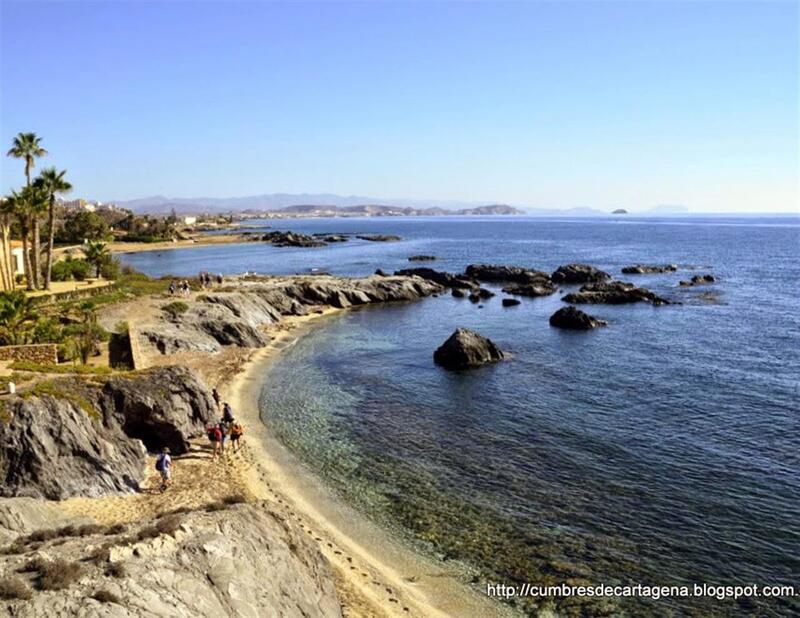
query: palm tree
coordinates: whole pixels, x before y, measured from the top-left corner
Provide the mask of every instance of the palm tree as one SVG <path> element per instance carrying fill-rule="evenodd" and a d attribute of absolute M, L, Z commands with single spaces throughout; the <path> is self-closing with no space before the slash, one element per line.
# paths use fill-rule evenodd
<path fill-rule="evenodd" d="M 56 194 L 68 192 L 72 189 L 72 185 L 64 179 L 67 170 L 57 171 L 55 167 L 50 167 L 42 170 L 38 178 L 34 181 L 34 185 L 39 187 L 45 190 L 49 199 L 48 222 L 48 238 L 45 279 L 44 282 L 44 289 L 49 290 L 51 281 L 53 254 L 55 223 L 55 212 Z"/>
<path fill-rule="evenodd" d="M 35 158 L 44 156 L 48 153 L 41 145 L 41 139 L 34 132 L 24 133 L 20 132 L 13 140 L 11 149 L 7 152 L 7 156 L 24 159 L 25 163 L 26 187 L 31 188 L 31 171 L 35 164 Z M 28 232 L 33 235 L 32 249 L 33 253 L 32 266 L 33 281 L 29 284 L 38 287 L 39 281 L 39 260 L 40 256 L 39 247 L 39 224 L 38 217 L 34 216 L 33 223 Z M 35 210 L 31 214 L 36 215 Z"/>
<path fill-rule="evenodd" d="M 13 290 L 15 287 L 14 269 L 12 265 L 12 260 L 10 236 L 11 223 L 14 216 L 13 210 L 14 204 L 9 198 L 3 197 L 0 200 L 0 286 L 1 290 Z"/>
<path fill-rule="evenodd" d="M 93 264 L 96 270 L 96 277 L 100 277 L 101 268 L 104 262 L 108 259 L 110 252 L 107 247 L 106 243 L 99 241 L 88 241 L 84 247 L 83 250 L 87 261 Z"/>
<path fill-rule="evenodd" d="M 26 289 L 30 291 L 34 289 L 34 281 L 32 273 L 31 258 L 28 245 L 30 233 L 30 215 L 29 202 L 26 192 L 27 188 L 20 191 L 12 191 L 6 202 L 7 210 L 16 217 L 20 230 L 20 234 L 23 245 L 23 262 L 26 280 Z"/>
<path fill-rule="evenodd" d="M 0 292 L 0 340 L 7 344 L 22 344 L 26 342 L 29 334 L 38 317 L 32 298 L 20 291 Z"/>
<path fill-rule="evenodd" d="M 7 152 L 7 156 L 25 159 L 25 173 L 27 181 L 27 186 L 31 187 L 31 170 L 35 165 L 35 158 L 45 156 L 47 152 L 40 144 L 41 139 L 34 132 L 26 133 L 21 132 L 13 139 L 12 148 Z"/>

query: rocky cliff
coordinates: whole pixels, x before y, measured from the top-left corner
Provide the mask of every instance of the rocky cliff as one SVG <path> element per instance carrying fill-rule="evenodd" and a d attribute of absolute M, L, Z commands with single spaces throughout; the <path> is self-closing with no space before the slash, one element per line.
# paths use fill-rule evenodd
<path fill-rule="evenodd" d="M 317 275 L 312 277 L 297 277 L 285 279 L 236 280 L 222 290 L 199 295 L 196 302 L 189 303 L 187 310 L 179 315 L 164 315 L 137 326 L 141 346 L 152 348 L 165 355 L 181 351 L 219 352 L 224 346 L 259 347 L 266 343 L 264 335 L 258 330 L 260 326 L 269 325 L 288 315 L 304 315 L 313 307 L 327 306 L 343 308 L 374 303 L 415 300 L 443 290 L 441 286 L 432 281 L 415 276 L 379 276 L 351 279 Z"/>
<path fill-rule="evenodd" d="M 0 423 L 0 477 L 3 481 L 0 496 L 26 496 L 59 499 L 77 495 L 90 496 L 137 490 L 144 475 L 146 449 L 156 450 L 168 445 L 176 453 L 185 452 L 190 437 L 201 434 L 205 423 L 215 417 L 214 405 L 206 388 L 189 369 L 181 367 L 164 367 L 156 369 L 117 376 L 100 385 L 90 380 L 68 379 L 45 381 L 22 395 L 5 400 L 5 414 Z"/>
<path fill-rule="evenodd" d="M 0 556 L 0 614 L 23 618 L 45 616 L 205 617 L 236 616 L 337 617 L 342 615 L 328 563 L 298 525 L 260 504 L 212 505 L 206 510 L 172 514 L 130 526 L 70 526 L 19 536 Z"/>

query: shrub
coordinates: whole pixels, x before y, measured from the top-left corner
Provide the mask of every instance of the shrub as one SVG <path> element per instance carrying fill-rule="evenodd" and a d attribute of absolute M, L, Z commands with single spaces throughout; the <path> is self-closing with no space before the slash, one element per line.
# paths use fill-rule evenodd
<path fill-rule="evenodd" d="M 188 304 L 182 301 L 174 301 L 161 307 L 162 311 L 170 315 L 170 317 L 174 318 L 186 312 L 189 308 Z"/>
<path fill-rule="evenodd" d="M 227 505 L 221 501 L 217 501 L 209 503 L 204 507 L 207 512 L 213 512 L 222 510 L 226 509 Z"/>
<path fill-rule="evenodd" d="M 8 600 L 15 599 L 19 599 L 26 600 L 31 598 L 32 593 L 28 585 L 20 577 L 11 575 L 0 578 L 0 598 Z"/>
<path fill-rule="evenodd" d="M 60 343 L 63 339 L 63 329 L 56 319 L 48 317 L 43 317 L 38 320 L 33 330 L 32 339 L 32 343 Z"/>
<path fill-rule="evenodd" d="M 104 258 L 100 264 L 100 275 L 104 278 L 110 280 L 114 280 L 118 279 L 121 273 L 120 263 L 117 258 L 109 254 Z"/>
<path fill-rule="evenodd" d="M 112 603 L 121 604 L 121 599 L 117 595 L 110 591 L 105 589 L 100 589 L 93 594 L 91 598 L 103 603 Z"/>
<path fill-rule="evenodd" d="M 127 570 L 124 564 L 120 562 L 116 562 L 108 565 L 105 572 L 107 576 L 118 578 L 123 578 L 127 576 Z"/>
<path fill-rule="evenodd" d="M 80 537 L 103 533 L 106 531 L 106 527 L 99 524 L 92 523 L 80 526 L 76 531 L 76 536 L 80 536 Z"/>
<path fill-rule="evenodd" d="M 230 495 L 223 498 L 223 502 L 227 505 L 231 505 L 244 503 L 248 502 L 245 496 L 241 494 L 233 494 L 235 495 Z"/>
<path fill-rule="evenodd" d="M 52 267 L 52 280 L 57 281 L 66 281 L 71 280 L 82 281 L 91 276 L 92 265 L 84 259 L 76 259 L 68 255 L 65 259 L 54 263 Z"/>
<path fill-rule="evenodd" d="M 139 530 L 135 536 L 135 540 L 142 541 L 158 537 L 160 533 L 159 529 L 155 526 L 149 526 Z"/>
<path fill-rule="evenodd" d="M 82 576 L 84 571 L 80 564 L 60 559 L 56 559 L 49 562 L 43 562 L 38 570 L 39 571 L 38 586 L 40 590 L 60 590 L 68 587 Z"/>
<path fill-rule="evenodd" d="M 180 514 L 174 513 L 159 519 L 155 526 L 160 534 L 172 534 L 179 529 L 182 523 L 183 519 Z"/>
<path fill-rule="evenodd" d="M 113 535 L 125 533 L 127 530 L 127 525 L 120 523 L 119 523 L 108 526 L 104 533 L 107 535 Z"/>

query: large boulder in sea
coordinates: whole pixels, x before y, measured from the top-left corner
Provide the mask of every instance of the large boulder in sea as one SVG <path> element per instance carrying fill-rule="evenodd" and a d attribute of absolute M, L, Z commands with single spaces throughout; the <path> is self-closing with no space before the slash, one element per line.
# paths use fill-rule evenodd
<path fill-rule="evenodd" d="M 511 282 L 523 284 L 540 284 L 550 281 L 550 274 L 541 271 L 513 266 L 501 265 L 471 264 L 466 267 L 465 275 L 470 278 L 480 281 L 495 282 Z"/>
<path fill-rule="evenodd" d="M 677 269 L 677 265 L 673 264 L 656 265 L 636 264 L 637 265 L 627 266 L 622 268 L 621 271 L 624 274 L 658 274 L 671 272 L 675 272 Z"/>
<path fill-rule="evenodd" d="M 646 302 L 656 305 L 662 305 L 669 304 L 669 301 L 644 288 L 637 287 L 631 283 L 618 281 L 611 282 L 591 283 L 582 286 L 578 292 L 568 294 L 561 299 L 565 302 L 573 303 L 608 304 L 623 304 L 641 302 Z"/>
<path fill-rule="evenodd" d="M 552 273 L 551 280 L 557 283 L 570 284 L 594 282 L 600 282 L 609 279 L 611 275 L 588 264 L 575 263 L 559 266 L 557 270 Z"/>
<path fill-rule="evenodd" d="M 463 328 L 458 328 L 434 353 L 433 358 L 436 363 L 448 369 L 464 369 L 478 367 L 485 364 L 495 362 L 503 359 L 504 355 L 497 345 L 487 338 L 474 331 Z"/>
<path fill-rule="evenodd" d="M 594 317 L 572 306 L 567 306 L 558 310 L 550 317 L 549 321 L 550 325 L 558 328 L 574 330 L 588 330 L 602 326 L 606 326 L 607 322 Z"/>
<path fill-rule="evenodd" d="M 311 236 L 290 231 L 274 231 L 264 234 L 261 238 L 261 240 L 268 242 L 278 247 L 324 247 L 326 243 Z"/>
<path fill-rule="evenodd" d="M 696 275 L 692 277 L 690 281 L 680 281 L 679 284 L 682 287 L 690 287 L 698 285 L 703 285 L 713 283 L 717 280 L 713 275 L 706 274 L 704 275 Z"/>

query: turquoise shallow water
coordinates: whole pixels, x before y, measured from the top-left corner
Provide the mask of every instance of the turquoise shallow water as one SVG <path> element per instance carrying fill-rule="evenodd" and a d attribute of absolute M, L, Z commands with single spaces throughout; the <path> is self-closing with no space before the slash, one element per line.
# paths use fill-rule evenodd
<path fill-rule="evenodd" d="M 391 232 L 408 239 L 394 245 L 355 243 L 315 250 L 215 247 L 125 257 L 147 273 L 191 274 L 198 270 L 296 272 L 317 268 L 353 276 L 408 266 L 408 255 L 431 252 L 441 258 L 433 267 L 455 271 L 472 262 L 507 263 L 550 270 L 569 261 L 588 261 L 616 275 L 625 264 L 677 262 L 682 268 L 675 274 L 628 277 L 681 304 L 666 306 L 592 306 L 590 312 L 609 321 L 610 327 L 588 333 L 567 333 L 550 328 L 546 318 L 562 304 L 558 297 L 524 299 L 521 306 L 504 310 L 497 295 L 482 307 L 448 297 L 346 313 L 298 342 L 265 377 L 263 417 L 280 439 L 349 500 L 377 519 L 396 527 L 441 558 L 466 560 L 495 581 L 561 581 L 568 579 L 607 583 L 797 583 L 800 572 L 800 385 L 800 324 L 798 299 L 800 230 L 795 219 L 725 219 L 656 221 L 461 220 L 295 221 L 284 226 L 298 231 Z M 432 351 L 459 325 L 477 329 L 513 354 L 512 360 L 471 372 L 449 373 L 432 364 Z M 623 603 L 619 611 L 658 613 L 666 610 L 739 615 L 750 606 L 733 602 L 674 600 L 640 604 Z M 795 602 L 756 600 L 754 607 L 762 615 L 787 615 L 800 609 Z M 677 281 L 702 272 L 713 272 L 719 283 L 704 289 L 678 289 Z M 698 296 L 710 290 L 716 295 L 713 304 Z"/>

